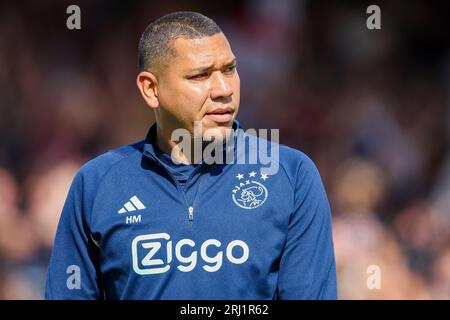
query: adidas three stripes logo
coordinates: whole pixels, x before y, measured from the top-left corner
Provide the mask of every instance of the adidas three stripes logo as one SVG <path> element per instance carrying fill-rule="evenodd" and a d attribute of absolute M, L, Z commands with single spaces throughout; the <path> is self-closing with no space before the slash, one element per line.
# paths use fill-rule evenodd
<path fill-rule="evenodd" d="M 118 211 L 119 214 L 123 214 L 124 213 L 138 210 L 142 210 L 146 208 L 142 202 L 140 201 L 136 195 L 134 195 L 134 196 L 130 198 L 128 202 L 126 202 L 122 208 Z"/>

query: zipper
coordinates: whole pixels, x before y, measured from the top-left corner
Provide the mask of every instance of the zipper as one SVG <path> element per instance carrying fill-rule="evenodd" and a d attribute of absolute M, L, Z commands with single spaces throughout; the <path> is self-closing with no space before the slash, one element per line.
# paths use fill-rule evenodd
<path fill-rule="evenodd" d="M 193 173 L 189 176 L 186 182 L 187 183 L 191 177 L 198 173 L 200 174 L 200 176 L 197 183 L 198 183 L 197 190 L 196 188 L 195 194 L 192 205 L 188 206 L 188 218 L 190 223 L 190 227 L 192 227 L 194 218 L 194 209 L 195 205 L 198 195 L 198 193 L 201 188 L 203 180 L 202 172 L 204 168 L 204 165 L 200 165 L 199 167 L 195 169 Z M 186 199 L 185 202 L 187 203 Z"/>
<path fill-rule="evenodd" d="M 192 228 L 194 216 L 193 212 L 194 212 L 193 204 L 191 205 L 188 204 L 185 193 L 182 189 L 181 186 L 178 181 L 174 178 L 170 172 L 163 167 L 174 182 L 179 192 L 182 196 L 186 207 L 188 210 L 188 220 L 190 224 L 190 225 Z M 195 199 L 194 197 L 194 201 L 195 203 Z"/>
<path fill-rule="evenodd" d="M 193 215 L 194 210 L 193 205 L 189 205 L 185 195 L 185 193 L 181 188 L 180 184 L 172 176 L 173 181 L 175 182 L 180 193 L 182 194 L 185 205 L 187 207 L 188 211 L 188 218 L 191 228 L 193 224 L 194 214 Z M 195 202 L 195 199 L 194 200 Z"/>
<path fill-rule="evenodd" d="M 192 205 L 189 205 L 184 191 L 182 189 L 180 184 L 179 183 L 173 176 L 159 161 L 159 159 L 155 158 L 152 154 L 148 153 L 146 155 L 150 155 L 161 168 L 165 171 L 175 184 L 177 189 L 182 196 L 186 207 L 188 211 L 188 219 L 190 226 L 191 227 L 192 227 L 194 218 L 194 207 L 198 192 L 201 186 L 202 178 L 201 180 L 202 177 L 199 178 L 199 184 L 197 188 L 196 192 Z M 189 177 L 187 181 L 186 182 L 199 171 L 203 169 L 201 165 L 200 167 L 195 169 Z"/>
<path fill-rule="evenodd" d="M 193 223 L 194 215 L 194 210 L 193 206 L 189 206 L 188 210 L 189 214 L 189 220 L 191 224 Z"/>

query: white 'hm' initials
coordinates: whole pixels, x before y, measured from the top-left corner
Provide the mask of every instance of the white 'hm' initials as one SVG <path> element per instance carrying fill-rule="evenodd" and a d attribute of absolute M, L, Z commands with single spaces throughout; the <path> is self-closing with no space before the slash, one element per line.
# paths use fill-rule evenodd
<path fill-rule="evenodd" d="M 141 215 L 136 215 L 138 216 L 132 215 L 134 216 L 130 216 L 126 217 L 126 224 L 136 223 L 141 222 Z"/>

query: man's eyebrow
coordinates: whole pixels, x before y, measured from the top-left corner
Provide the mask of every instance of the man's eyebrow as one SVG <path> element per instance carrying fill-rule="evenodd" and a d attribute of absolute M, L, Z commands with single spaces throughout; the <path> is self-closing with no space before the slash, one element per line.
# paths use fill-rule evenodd
<path fill-rule="evenodd" d="M 208 65 L 202 66 L 195 68 L 191 69 L 192 74 L 193 73 L 200 72 L 200 73 L 205 72 L 211 70 L 214 66 L 214 64 L 210 64 Z M 236 63 L 237 59 L 235 58 L 229 62 L 226 63 L 225 66 L 226 67 L 230 66 Z"/>
<path fill-rule="evenodd" d="M 237 60 L 235 57 L 234 59 L 224 65 L 228 67 L 229 66 L 236 64 Z"/>

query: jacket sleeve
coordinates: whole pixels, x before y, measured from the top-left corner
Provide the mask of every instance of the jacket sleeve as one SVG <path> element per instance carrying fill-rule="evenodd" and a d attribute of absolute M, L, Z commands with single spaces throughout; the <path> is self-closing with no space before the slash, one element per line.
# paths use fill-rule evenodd
<path fill-rule="evenodd" d="M 280 262 L 277 294 L 279 299 L 337 299 L 336 272 L 334 249 L 332 236 L 331 209 L 318 171 L 311 159 L 305 155 L 299 164 L 294 185 L 294 209 L 290 218 L 286 243 Z"/>
<path fill-rule="evenodd" d="M 45 298 L 61 300 L 70 299 L 99 299 L 103 298 L 98 268 L 98 251 L 91 237 L 86 211 L 88 206 L 83 202 L 87 200 L 83 189 L 83 174 L 79 172 L 74 179 L 64 205 L 57 230 L 53 249 L 47 274 L 45 293 Z"/>

